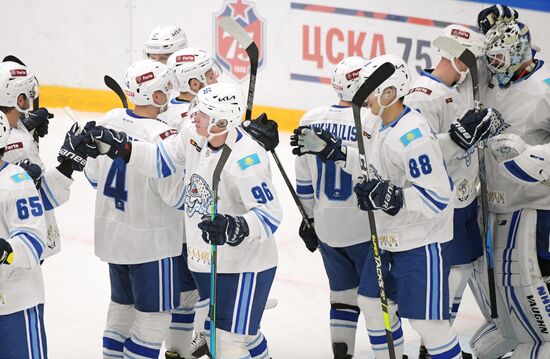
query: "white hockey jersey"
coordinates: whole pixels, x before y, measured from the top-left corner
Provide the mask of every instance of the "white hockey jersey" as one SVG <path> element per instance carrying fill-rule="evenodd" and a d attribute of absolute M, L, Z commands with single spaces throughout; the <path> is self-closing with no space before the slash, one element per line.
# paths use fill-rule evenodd
<path fill-rule="evenodd" d="M 166 124 L 171 128 L 175 128 L 179 131 L 183 128 L 184 124 L 189 121 L 189 117 L 187 115 L 190 106 L 190 102 L 177 99 L 178 98 L 173 98 L 169 101 L 167 110 L 159 115 L 158 120 Z"/>
<path fill-rule="evenodd" d="M 0 315 L 5 315 L 13 313 L 44 303 L 44 287 L 40 263 L 46 246 L 46 223 L 43 215 L 44 211 L 41 200 L 32 180 L 23 169 L 4 161 L 0 166 L 0 236 L 9 242 L 13 251 L 13 262 L 9 265 L 4 264 L 0 265 Z"/>
<path fill-rule="evenodd" d="M 218 208 L 219 213 L 245 217 L 249 228 L 249 236 L 237 246 L 222 245 L 218 247 L 218 273 L 258 272 L 277 266 L 277 251 L 274 235 L 281 221 L 282 211 L 271 178 L 270 163 L 266 151 L 242 130 L 238 129 L 236 134 L 237 140 L 221 174 L 218 191 L 219 195 Z M 211 149 L 204 137 L 198 135 L 194 126 L 188 126 L 174 138 L 154 145 L 139 143 L 133 144 L 131 157 L 128 165 L 150 176 L 162 177 L 177 175 L 185 171 L 185 182 L 186 186 L 184 199 L 186 219 L 186 232 L 189 269 L 198 272 L 210 272 L 210 245 L 203 241 L 202 232 L 198 227 L 202 216 L 211 214 L 211 203 L 213 198 L 212 183 L 213 172 L 219 160 L 222 150 Z"/>
<path fill-rule="evenodd" d="M 404 205 L 397 215 L 391 217 L 380 210 L 374 212 L 377 226 L 380 248 L 395 252 L 407 250 L 438 242 L 442 243 L 451 240 L 453 236 L 453 206 L 454 196 L 453 183 L 446 170 L 438 141 L 424 118 L 416 111 L 406 107 L 402 114 L 390 124 L 383 126 L 381 118 L 369 128 L 365 128 L 367 137 L 371 136 L 369 141 L 365 141 L 370 177 L 387 180 L 403 189 Z M 344 168 L 355 176 L 361 174 L 358 152 L 355 148 L 349 148 Z"/>
<path fill-rule="evenodd" d="M 453 121 L 462 117 L 466 111 L 475 107 L 473 98 L 471 77 L 467 76 L 464 82 L 459 85 L 450 87 L 429 72 L 423 71 L 411 87 L 411 91 L 405 98 L 404 104 L 420 112 L 440 139 L 444 136 L 447 137 L 450 126 Z M 479 167 L 477 151 L 474 147 L 471 151 L 465 152 L 451 140 L 439 143 L 445 159 L 448 171 L 455 184 L 455 208 L 464 208 L 473 202 L 477 198 L 478 174 Z"/>
<path fill-rule="evenodd" d="M 529 77 L 513 83 L 509 87 L 504 89 L 500 88 L 494 79 L 485 93 L 482 93 L 482 101 L 485 106 L 493 107 L 500 111 L 504 119 L 510 126 L 504 133 L 514 133 L 518 135 L 529 145 L 536 145 L 550 142 L 550 70 L 544 65 L 543 61 L 539 60 L 536 69 Z M 492 155 L 490 150 L 486 149 L 485 157 L 487 168 L 487 179 L 489 208 L 492 212 L 501 213 L 508 213 L 523 208 L 550 210 L 550 193 L 547 186 L 540 184 L 533 186 L 523 185 L 500 173 L 498 163 Z"/>
<path fill-rule="evenodd" d="M 334 161 L 322 162 L 317 155 L 303 155 L 295 158 L 296 180 L 296 191 L 308 215 L 315 219 L 315 231 L 321 241 L 332 247 L 344 247 L 368 241 L 370 237 L 369 223 L 364 212 L 357 207 L 357 199 L 352 189 L 357 182 L 358 177 L 351 175 L 336 165 Z M 342 144 L 350 148 L 357 148 L 357 135 L 353 117 L 352 107 L 335 106 L 319 107 L 308 111 L 301 119 L 300 126 L 310 125 L 323 128 L 342 140 Z M 374 121 L 374 117 L 366 107 L 362 112 L 361 118 Z"/>
<path fill-rule="evenodd" d="M 94 227 L 95 253 L 101 260 L 116 264 L 139 264 L 176 256 L 181 254 L 184 231 L 183 218 L 183 173 L 164 179 L 157 179 L 146 177 L 119 158 L 113 160 L 106 156 L 101 156 L 96 159 L 89 158 L 84 171 L 87 178 L 93 187 L 97 189 Z M 107 113 L 97 124 L 119 131 L 124 131 L 133 142 L 155 143 L 176 134 L 177 130 L 171 129 L 160 121 L 137 116 L 131 110 L 115 109 Z"/>
<path fill-rule="evenodd" d="M 74 180 L 66 177 L 55 168 L 46 170 L 44 165 L 39 156 L 39 151 L 37 143 L 33 140 L 33 136 L 20 121 L 18 128 L 11 129 L 4 157 L 4 160 L 13 163 L 28 159 L 31 163 L 39 165 L 43 172 L 41 186 L 39 191 L 44 205 L 48 236 L 43 258 L 46 258 L 59 252 L 61 248 L 60 236 L 54 212 L 54 209 L 67 201 L 70 195 L 70 187 Z"/>

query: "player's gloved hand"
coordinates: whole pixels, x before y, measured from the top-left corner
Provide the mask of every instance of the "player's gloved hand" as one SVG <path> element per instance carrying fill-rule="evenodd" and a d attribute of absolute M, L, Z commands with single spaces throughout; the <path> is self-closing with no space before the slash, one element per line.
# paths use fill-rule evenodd
<path fill-rule="evenodd" d="M 292 153 L 299 156 L 306 154 L 317 154 L 323 162 L 329 160 L 336 161 L 345 160 L 346 156 L 342 148 L 341 139 L 335 137 L 330 132 L 317 127 L 305 126 L 301 126 L 294 130 L 294 134 L 292 135 L 290 144 L 293 148 Z"/>
<path fill-rule="evenodd" d="M 271 151 L 275 149 L 279 143 L 278 128 L 278 124 L 274 120 L 270 120 L 264 112 L 259 117 L 253 120 L 248 120 L 244 121 L 242 125 L 245 130 L 259 143 L 263 146 L 266 151 Z"/>
<path fill-rule="evenodd" d="M 516 134 L 508 133 L 510 134 L 501 134 L 492 138 L 488 142 L 488 146 L 498 163 L 507 160 L 511 159 L 516 157 L 525 151 L 528 145 Z"/>
<path fill-rule="evenodd" d="M 302 239 L 304 242 L 306 247 L 309 251 L 313 253 L 318 248 L 319 244 L 319 240 L 317 236 L 313 226 L 310 229 L 307 225 L 305 220 L 302 220 L 302 222 L 299 228 L 299 235 Z M 311 224 L 313 225 L 313 220 L 311 220 Z"/>
<path fill-rule="evenodd" d="M 451 139 L 460 147 L 466 151 L 471 147 L 482 141 L 499 134 L 505 129 L 510 126 L 504 122 L 501 115 L 496 109 L 490 108 L 485 108 L 479 111 L 470 110 L 460 119 L 453 121 L 450 127 L 449 132 Z"/>
<path fill-rule="evenodd" d="M 129 143 L 126 133 L 117 131 L 100 126 L 95 126 L 88 132 L 93 140 L 98 146 L 100 154 L 106 154 L 111 158 L 121 157 L 126 162 L 128 162 L 131 149 L 130 141 Z"/>
<path fill-rule="evenodd" d="M 13 251 L 11 245 L 5 239 L 1 238 L 0 239 L 0 265 L 3 264 L 11 264 L 13 261 Z"/>
<path fill-rule="evenodd" d="M 87 157 L 91 155 L 98 155 L 99 151 L 96 144 L 92 142 L 91 138 L 87 134 L 88 128 L 81 129 L 79 125 L 75 122 L 66 134 L 64 142 L 59 151 L 57 159 L 61 163 L 69 163 L 72 170 L 79 171 L 83 170 L 87 162 Z"/>
<path fill-rule="evenodd" d="M 481 11 L 478 15 L 477 20 L 478 28 L 485 34 L 497 23 L 501 22 L 505 22 L 517 19 L 519 15 L 517 11 L 510 7 L 501 4 L 497 4 L 486 8 Z"/>
<path fill-rule="evenodd" d="M 48 112 L 47 108 L 40 108 L 30 112 L 28 117 L 24 118 L 21 120 L 23 124 L 30 133 L 33 129 L 38 137 L 44 137 L 48 132 L 49 119 L 53 118 L 55 116 Z"/>
<path fill-rule="evenodd" d="M 213 221 L 210 215 L 204 215 L 198 226 L 202 231 L 202 237 L 205 242 L 210 244 L 221 245 L 226 243 L 231 246 L 238 246 L 249 234 L 249 230 L 248 225 L 244 217 L 239 216 L 235 217 L 218 213 Z"/>
<path fill-rule="evenodd" d="M 24 169 L 27 173 L 32 179 L 35 184 L 35 186 L 38 190 L 40 188 L 42 176 L 42 170 L 39 165 L 31 163 L 28 159 L 26 159 L 16 163 L 16 165 L 17 165 Z"/>
<path fill-rule="evenodd" d="M 354 188 L 358 201 L 358 205 L 360 209 L 365 211 L 381 209 L 386 213 L 392 216 L 396 215 L 403 206 L 404 198 L 402 188 L 394 185 L 386 180 L 372 179 L 368 181 L 361 180 L 356 184 Z"/>

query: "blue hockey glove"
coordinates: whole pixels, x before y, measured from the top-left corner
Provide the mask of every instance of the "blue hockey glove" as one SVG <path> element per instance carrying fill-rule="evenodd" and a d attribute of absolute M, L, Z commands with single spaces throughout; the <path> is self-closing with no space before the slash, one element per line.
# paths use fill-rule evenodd
<path fill-rule="evenodd" d="M 71 127 L 67 133 L 66 133 L 64 142 L 58 153 L 58 157 L 57 158 L 60 163 L 69 163 L 72 170 L 78 171 L 82 171 L 86 165 L 88 156 L 97 157 L 99 151 L 96 144 L 92 142 L 92 141 L 87 133 L 91 127 L 87 125 L 81 130 L 80 126 L 76 123 L 71 126 Z"/>
<path fill-rule="evenodd" d="M 94 126 L 89 132 L 92 139 L 98 146 L 100 154 L 106 154 L 111 158 L 121 157 L 126 162 L 128 162 L 130 154 L 131 148 L 130 142 L 127 140 L 127 136 L 124 132 L 120 132 L 100 126 Z"/>
<path fill-rule="evenodd" d="M 231 246 L 238 246 L 249 234 L 249 229 L 246 220 L 240 216 L 234 217 L 229 215 L 217 214 L 214 220 L 212 220 L 210 215 L 204 215 L 198 226 L 202 231 L 202 237 L 205 242 L 210 244 L 221 245 L 226 243 Z"/>
<path fill-rule="evenodd" d="M 519 15 L 517 11 L 510 7 L 500 4 L 496 4 L 482 10 L 478 15 L 477 20 L 478 28 L 485 34 L 497 23 L 501 22 L 505 22 L 517 19 Z"/>
<path fill-rule="evenodd" d="M 370 181 L 366 182 L 362 180 L 353 187 L 358 200 L 358 205 L 360 209 L 365 211 L 382 209 L 387 214 L 392 216 L 396 215 L 403 206 L 403 193 L 402 188 L 394 185 L 388 181 L 383 181 L 376 179 L 371 179 Z"/>
<path fill-rule="evenodd" d="M 35 186 L 38 190 L 40 188 L 42 176 L 42 170 L 39 165 L 31 163 L 28 159 L 25 159 L 15 164 L 17 165 L 24 169 L 27 173 L 32 179 L 35 184 Z"/>
<path fill-rule="evenodd" d="M 497 135 L 510 126 L 504 122 L 501 114 L 496 110 L 492 108 L 485 108 L 477 112 L 472 109 L 470 110 L 460 119 L 453 121 L 450 127 L 449 132 L 451 139 L 460 147 L 466 151 L 471 147 L 475 145 L 480 141 L 483 141 L 489 138 Z"/>
<path fill-rule="evenodd" d="M 314 229 L 315 228 L 309 228 L 307 225 L 305 220 L 302 220 L 301 224 L 299 228 L 299 235 L 302 239 L 304 242 L 306 247 L 309 251 L 313 253 L 319 246 L 319 240 Z M 313 225 L 313 220 L 311 220 L 311 221 Z"/>
<path fill-rule="evenodd" d="M 47 108 L 40 108 L 30 112 L 28 117 L 21 119 L 23 124 L 30 133 L 33 129 L 38 137 L 44 137 L 48 132 L 49 119 L 53 118 L 55 116 L 48 112 Z"/>
<path fill-rule="evenodd" d="M 1 238 L 0 239 L 0 265 L 3 264 L 11 264 L 13 261 L 13 251 L 11 245 L 5 239 Z"/>
<path fill-rule="evenodd" d="M 292 153 L 299 156 L 306 154 L 314 154 L 319 156 L 323 162 L 329 160 L 336 161 L 345 160 L 346 156 L 342 149 L 341 139 L 337 138 L 327 131 L 318 127 L 305 126 L 301 126 L 294 130 L 294 134 L 292 135 L 290 144 L 293 148 Z"/>
<path fill-rule="evenodd" d="M 259 143 L 263 146 L 266 151 L 271 151 L 275 149 L 279 143 L 278 128 L 278 124 L 274 120 L 270 120 L 265 113 L 262 113 L 257 119 L 244 121 L 242 125 L 245 130 Z"/>

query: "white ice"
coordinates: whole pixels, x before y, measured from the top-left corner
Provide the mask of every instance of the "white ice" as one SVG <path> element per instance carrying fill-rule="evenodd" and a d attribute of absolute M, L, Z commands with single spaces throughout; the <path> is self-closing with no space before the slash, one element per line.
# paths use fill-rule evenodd
<path fill-rule="evenodd" d="M 70 200 L 55 211 L 62 238 L 62 252 L 44 262 L 43 268 L 46 288 L 45 320 L 50 358 L 101 358 L 102 336 L 110 295 L 107 265 L 94 255 L 93 244 L 93 224 L 95 193 L 82 173 L 75 173 Z M 297 233 L 301 218 L 273 161 L 274 180 L 280 200 L 284 208 L 284 219 L 276 234 L 279 253 L 279 264 L 271 296 L 278 299 L 278 306 L 265 312 L 262 322 L 262 329 L 268 341 L 271 355 L 274 359 L 331 359 L 332 355 L 329 334 L 329 288 L 319 252 L 312 254 L 307 251 Z M 40 153 L 48 168 L 55 166 L 57 153 L 65 132 L 71 125 L 71 121 L 63 110 L 53 110 L 55 117 L 50 123 L 50 134 L 40 142 Z M 459 315 L 454 326 L 460 337 L 461 342 L 466 349 L 469 338 L 482 322 L 482 316 L 469 290 L 464 297 Z M 281 145 L 276 149 L 292 182 L 294 178 L 294 161 L 290 151 L 289 134 L 281 133 Z M 360 318 L 355 354 L 355 358 L 373 358 L 365 328 L 364 321 Z M 418 351 L 419 338 L 405 320 L 404 324 L 406 352 L 413 359 Z M 76 112 L 82 123 L 102 116 L 99 114 Z"/>

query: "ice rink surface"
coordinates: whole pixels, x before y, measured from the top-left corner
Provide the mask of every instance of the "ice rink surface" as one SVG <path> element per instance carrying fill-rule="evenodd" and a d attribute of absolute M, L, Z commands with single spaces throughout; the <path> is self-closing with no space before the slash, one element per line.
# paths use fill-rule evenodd
<path fill-rule="evenodd" d="M 47 260 L 43 266 L 46 290 L 45 319 L 48 342 L 49 358 L 78 358 L 82 359 L 101 358 L 102 336 L 110 294 L 107 263 L 102 262 L 94 255 L 93 242 L 93 225 L 95 192 L 81 173 L 75 173 L 69 201 L 55 211 L 62 239 L 61 253 Z M 281 176 L 272 160 L 272 169 L 278 196 L 284 210 L 284 219 L 276 234 L 279 253 L 279 265 L 270 297 L 278 299 L 278 306 L 265 312 L 262 323 L 262 330 L 268 340 L 271 356 L 275 359 L 331 359 L 332 355 L 329 333 L 329 288 L 319 252 L 312 254 L 306 249 L 297 233 L 301 219 Z M 40 141 L 40 154 L 48 168 L 56 165 L 57 152 L 62 143 L 65 131 L 71 126 L 71 121 L 63 110 L 54 109 L 55 118 L 51 120 L 48 136 Z M 464 348 L 473 332 L 482 324 L 482 316 L 469 290 L 466 290 L 459 315 L 454 325 Z M 289 134 L 281 133 L 281 142 L 277 151 L 290 178 L 294 180 L 294 161 L 290 151 Z M 373 358 L 363 319 L 359 320 L 355 358 Z M 413 359 L 419 347 L 419 339 L 404 319 L 406 353 Z M 101 114 L 75 112 L 82 123 L 98 118 Z"/>

